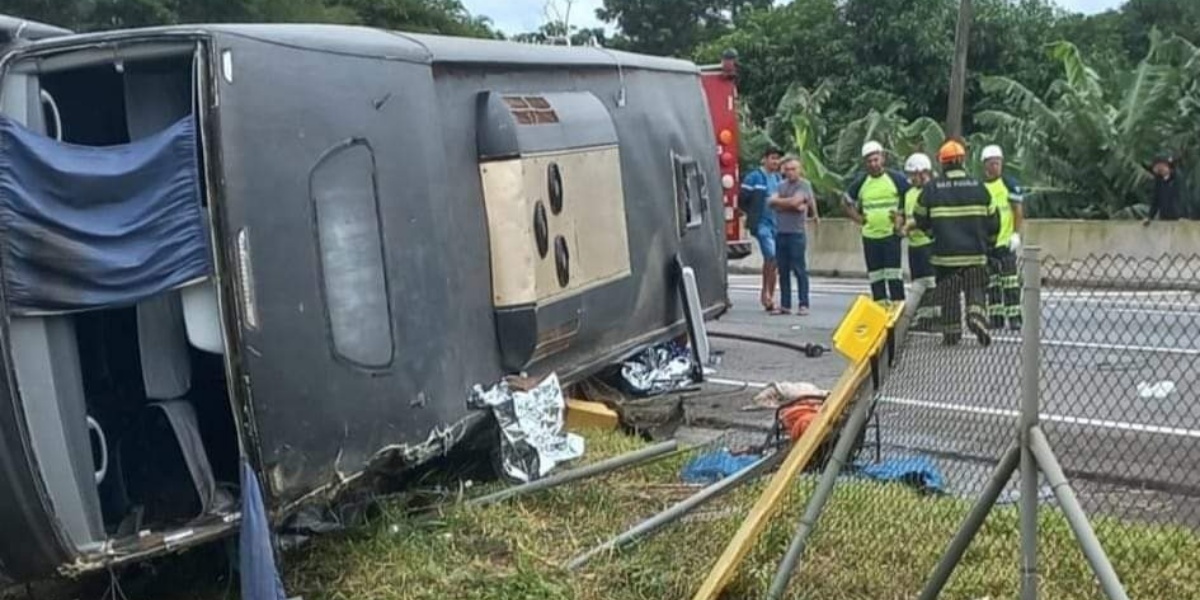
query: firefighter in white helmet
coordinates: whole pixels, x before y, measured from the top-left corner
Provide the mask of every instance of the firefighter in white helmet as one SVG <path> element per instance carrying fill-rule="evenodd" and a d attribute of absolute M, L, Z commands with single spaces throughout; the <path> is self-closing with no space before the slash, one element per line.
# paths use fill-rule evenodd
<path fill-rule="evenodd" d="M 1020 282 L 1017 270 L 1017 257 L 1021 247 L 1020 231 L 1024 220 L 1023 207 L 1024 193 L 1018 182 L 1010 176 L 1004 174 L 1004 153 L 999 145 L 988 145 L 981 151 L 984 173 L 984 182 L 991 194 L 993 204 L 1000 216 L 1000 228 L 995 246 L 989 258 L 990 274 L 988 292 L 988 309 L 991 329 L 1002 329 L 1006 322 L 1011 330 L 1019 331 L 1022 323 Z"/>
<path fill-rule="evenodd" d="M 874 300 L 882 304 L 904 301 L 905 289 L 902 270 L 902 242 L 897 230 L 897 222 L 902 214 L 902 199 L 911 185 L 902 173 L 886 169 L 884 148 L 878 142 L 870 141 L 861 148 L 866 172 L 855 179 L 847 189 L 844 200 L 849 217 L 860 225 L 866 266 Z"/>
<path fill-rule="evenodd" d="M 933 290 L 936 286 L 936 274 L 931 261 L 933 240 L 926 232 L 910 227 L 907 232 L 910 277 L 915 287 L 923 290 L 916 314 L 915 330 L 928 331 L 937 323 L 940 312 Z M 924 153 L 914 153 L 906 160 L 904 169 L 911 185 L 904 198 L 904 213 L 906 222 L 910 224 L 915 222 L 913 212 L 923 187 L 934 178 L 932 159 Z"/>

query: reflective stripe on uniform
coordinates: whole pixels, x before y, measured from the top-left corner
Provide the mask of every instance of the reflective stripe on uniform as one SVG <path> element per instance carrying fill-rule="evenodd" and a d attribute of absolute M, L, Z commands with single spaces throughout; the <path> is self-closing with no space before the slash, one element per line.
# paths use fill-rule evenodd
<path fill-rule="evenodd" d="M 988 216 L 991 209 L 985 206 L 951 206 L 949 207 L 935 207 L 930 210 L 930 217 L 934 219 L 945 218 L 976 217 L 984 217 Z"/>
<path fill-rule="evenodd" d="M 945 267 L 958 267 L 981 266 L 988 264 L 986 256 L 980 255 L 969 255 L 967 256 L 936 256 L 932 257 L 931 262 L 933 265 Z"/>

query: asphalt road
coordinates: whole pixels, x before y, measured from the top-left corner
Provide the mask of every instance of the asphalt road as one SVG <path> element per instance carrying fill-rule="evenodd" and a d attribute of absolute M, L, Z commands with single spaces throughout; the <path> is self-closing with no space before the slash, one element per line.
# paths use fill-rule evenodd
<path fill-rule="evenodd" d="M 1041 422 L 1087 510 L 1122 517 L 1171 522 L 1200 527 L 1200 354 L 1200 294 L 1176 292 L 1044 289 L 1042 296 Z M 1020 333 L 1003 332 L 988 349 L 969 339 L 956 348 L 941 346 L 939 337 L 915 333 L 903 347 L 896 368 L 878 396 L 877 414 L 883 453 L 890 457 L 919 455 L 934 459 L 945 477 L 948 491 L 965 496 L 978 495 L 996 459 L 1013 440 L 1020 403 Z M 714 339 L 713 346 L 726 352 L 713 378 L 731 385 L 709 385 L 703 393 L 688 399 L 689 416 L 708 427 L 769 428 L 772 414 L 740 410 L 763 385 L 773 381 L 806 381 L 828 389 L 844 369 L 846 362 L 834 353 L 815 360 L 768 346 Z M 709 326 L 710 331 L 729 331 L 790 341 L 830 344 L 830 336 L 856 295 L 868 292 L 864 281 L 814 279 L 810 316 L 769 316 L 758 305 L 758 276 L 730 276 L 731 312 Z M 746 390 L 732 383 L 747 381 Z"/>
<path fill-rule="evenodd" d="M 809 358 L 792 350 L 749 342 L 712 338 L 711 343 L 714 350 L 723 354 L 710 381 L 729 383 L 706 386 L 705 392 L 685 396 L 689 417 L 699 425 L 718 428 L 730 426 L 760 430 L 769 428 L 773 419 L 772 412 L 743 410 L 762 387 L 772 382 L 806 382 L 827 389 L 833 385 L 846 367 L 846 361 L 833 351 L 818 358 Z M 823 279 L 815 280 L 810 300 L 812 304 L 810 315 L 769 315 L 759 305 L 759 276 L 731 275 L 729 292 L 733 308 L 719 319 L 706 324 L 710 332 L 727 332 L 779 340 L 801 345 L 812 343 L 830 347 L 832 335 L 857 293 L 866 291 L 865 287 L 849 281 Z"/>

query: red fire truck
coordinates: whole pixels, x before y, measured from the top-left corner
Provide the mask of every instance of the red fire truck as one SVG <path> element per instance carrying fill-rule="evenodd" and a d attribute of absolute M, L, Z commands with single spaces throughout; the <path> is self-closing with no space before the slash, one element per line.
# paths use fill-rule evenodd
<path fill-rule="evenodd" d="M 739 133 L 737 111 L 737 69 L 736 52 L 727 49 L 720 64 L 701 66 L 702 83 L 706 96 L 713 125 L 723 193 L 727 254 L 730 259 L 739 259 L 751 254 L 750 238 L 745 233 L 741 214 L 737 207 L 740 177 L 738 160 L 739 154 Z"/>

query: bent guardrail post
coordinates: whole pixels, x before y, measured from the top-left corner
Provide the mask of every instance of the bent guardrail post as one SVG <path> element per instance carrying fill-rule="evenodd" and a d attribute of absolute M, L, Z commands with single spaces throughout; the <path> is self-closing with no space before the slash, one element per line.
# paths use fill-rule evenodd
<path fill-rule="evenodd" d="M 768 600 L 777 600 L 783 597 L 810 539 L 835 488 L 838 478 L 854 450 L 855 441 L 867 422 L 872 410 L 874 393 L 878 393 L 882 375 L 875 375 L 881 367 L 877 355 L 871 359 L 875 384 L 871 394 L 864 395 L 860 392 L 853 410 L 839 437 L 831 457 L 817 486 L 807 504 L 788 549 L 775 574 L 767 596 Z M 888 332 L 887 351 L 889 355 L 888 368 L 894 365 L 895 340 L 898 336 L 902 342 L 907 330 L 907 325 L 927 290 L 921 287 L 914 298 L 910 297 L 903 315 L 896 323 L 895 329 Z"/>
<path fill-rule="evenodd" d="M 470 500 L 466 504 L 470 506 L 483 506 L 496 503 L 510 498 L 607 473 L 658 458 L 677 449 L 679 443 L 675 440 L 670 440 L 640 450 L 612 458 L 593 464 L 566 471 Z"/>
<path fill-rule="evenodd" d="M 646 520 L 623 533 L 573 558 L 564 566 L 568 570 L 576 570 L 601 553 L 625 546 L 684 516 L 700 506 L 726 493 L 764 471 L 781 457 L 782 453 L 775 453 L 762 458 L 738 472 L 730 475 L 677 503 L 668 509 Z"/>
<path fill-rule="evenodd" d="M 887 331 L 892 327 L 905 307 L 904 302 L 894 306 L 889 313 L 866 297 L 860 296 L 834 335 L 834 346 L 851 362 L 827 398 L 815 420 L 793 444 L 780 468 L 775 473 L 741 525 L 694 596 L 694 600 L 714 600 L 726 586 L 778 507 L 793 480 L 808 464 L 816 453 L 818 447 L 842 417 L 868 376 L 870 358 L 877 355 L 886 342 Z"/>

